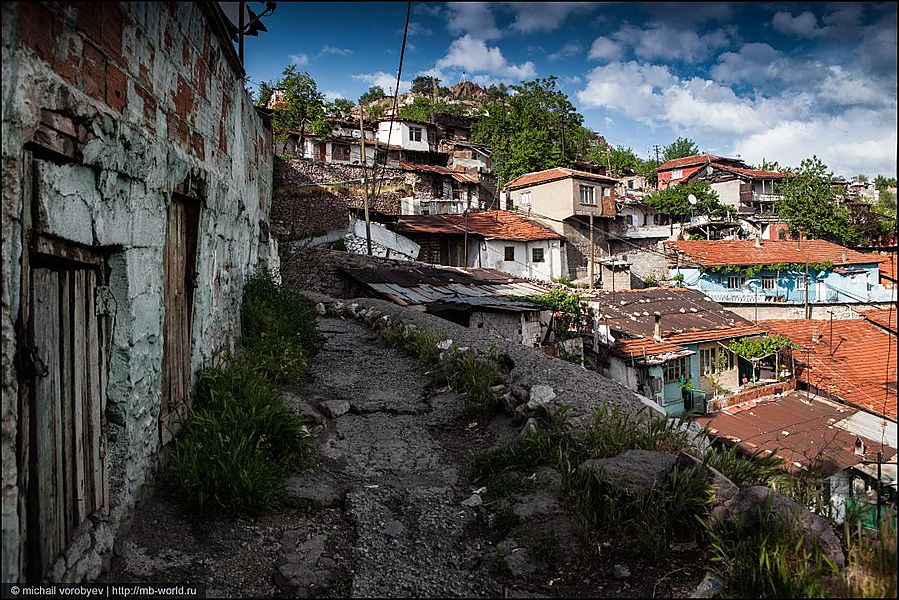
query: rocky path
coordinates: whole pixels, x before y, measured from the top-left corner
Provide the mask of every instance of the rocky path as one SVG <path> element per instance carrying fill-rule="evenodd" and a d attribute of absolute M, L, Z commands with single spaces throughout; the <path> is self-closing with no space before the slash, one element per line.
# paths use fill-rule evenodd
<path fill-rule="evenodd" d="M 185 581 L 206 585 L 210 595 L 232 596 L 351 597 L 503 597 L 505 588 L 494 580 L 489 567 L 490 541 L 482 537 L 478 506 L 468 506 L 474 488 L 467 479 L 472 447 L 484 448 L 513 435 L 518 429 L 503 419 L 476 425 L 463 419 L 461 398 L 449 391 L 428 392 L 427 379 L 416 360 L 399 351 L 384 347 L 373 332 L 356 322 L 324 318 L 319 325 L 325 341 L 313 364 L 313 379 L 307 384 L 286 389 L 285 403 L 308 419 L 318 447 L 317 464 L 289 481 L 296 506 L 262 518 L 232 521 L 204 521 L 186 515 L 161 492 L 139 503 L 130 532 L 118 542 L 112 569 L 103 580 L 156 582 Z"/>

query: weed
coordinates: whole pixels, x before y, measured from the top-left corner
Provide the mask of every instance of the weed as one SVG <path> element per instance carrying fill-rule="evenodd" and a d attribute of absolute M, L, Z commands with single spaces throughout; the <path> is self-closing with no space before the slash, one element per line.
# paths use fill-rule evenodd
<path fill-rule="evenodd" d="M 245 282 L 243 301 L 241 309 L 242 343 L 247 349 L 261 343 L 264 334 L 281 336 L 292 343 L 296 343 L 308 356 L 315 351 L 320 341 L 313 303 L 287 285 L 277 283 L 271 274 L 261 270 Z"/>
<path fill-rule="evenodd" d="M 716 469 L 741 488 L 757 485 L 767 486 L 784 475 L 782 467 L 784 460 L 773 453 L 767 454 L 760 450 L 748 456 L 744 455 L 735 444 L 724 450 L 711 449 L 706 454 L 704 461 L 706 465 Z"/>
<path fill-rule="evenodd" d="M 187 508 L 195 511 L 228 514 L 256 514 L 283 504 L 285 489 L 284 476 L 302 467 L 311 458 L 311 442 L 301 419 L 289 411 L 269 382 L 258 368 L 244 360 L 232 359 L 219 369 L 208 369 L 201 373 L 198 382 L 195 403 L 172 447 L 170 470 L 176 493 Z"/>
<path fill-rule="evenodd" d="M 558 538 L 553 532 L 542 535 L 531 541 L 528 547 L 528 551 L 531 557 L 536 561 L 542 561 L 549 564 L 553 564 L 559 556 L 560 549 Z"/>
<path fill-rule="evenodd" d="M 848 521 L 844 523 L 844 528 L 847 548 L 847 565 L 840 586 L 840 595 L 850 597 L 885 598 L 897 596 L 897 530 L 891 519 L 884 519 L 875 535 L 862 530 L 861 523 L 857 523 L 857 532 L 854 540 L 850 538 L 850 529 Z"/>
<path fill-rule="evenodd" d="M 509 471 L 505 471 L 497 474 L 488 480 L 481 483 L 487 487 L 486 497 L 491 500 L 505 499 L 517 494 L 526 493 L 534 490 L 536 486 L 534 482 L 530 480 L 518 473 Z"/>
<path fill-rule="evenodd" d="M 502 376 L 496 357 L 496 352 L 494 348 L 484 356 L 479 358 L 472 353 L 454 348 L 444 352 L 432 374 L 437 384 L 446 383 L 455 390 L 466 394 L 466 410 L 471 414 L 491 414 L 497 411 L 500 406 L 498 394 L 492 389 Z"/>
<path fill-rule="evenodd" d="M 509 503 L 504 503 L 496 509 L 493 514 L 490 523 L 490 530 L 492 535 L 495 540 L 501 540 L 508 536 L 520 523 L 520 518 L 516 515 Z"/>

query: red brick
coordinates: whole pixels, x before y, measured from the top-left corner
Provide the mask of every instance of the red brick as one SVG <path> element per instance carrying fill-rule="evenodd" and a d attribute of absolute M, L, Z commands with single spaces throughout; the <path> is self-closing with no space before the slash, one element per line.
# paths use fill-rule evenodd
<path fill-rule="evenodd" d="M 103 10 L 99 8 L 95 2 L 77 2 L 77 28 L 89 39 L 99 45 L 102 40 L 102 20 Z"/>
<path fill-rule="evenodd" d="M 123 12 L 117 3 L 109 2 L 99 6 L 95 6 L 94 10 L 99 10 L 103 11 L 103 23 L 101 44 L 103 48 L 113 59 L 118 60 L 122 58 L 123 36 L 123 31 L 125 26 L 130 20 Z"/>
<path fill-rule="evenodd" d="M 177 89 L 174 95 L 174 100 L 175 110 L 179 117 L 186 120 L 191 113 L 194 105 L 194 93 L 193 88 L 183 76 L 179 75 Z"/>
<path fill-rule="evenodd" d="M 135 91 L 141 98 L 143 102 L 143 114 L 145 126 L 151 133 L 155 133 L 156 129 L 156 120 L 157 102 L 150 92 L 149 92 L 140 85 L 135 85 Z"/>
<path fill-rule="evenodd" d="M 180 140 L 185 147 L 188 143 L 188 133 L 186 124 L 180 119 L 178 117 L 171 114 L 167 114 L 168 135 L 170 140 L 174 141 L 176 139 Z"/>
<path fill-rule="evenodd" d="M 205 160 L 205 144 L 203 136 L 196 132 L 191 133 L 191 149 L 194 155 L 201 160 Z"/>
<path fill-rule="evenodd" d="M 59 74 L 69 85 L 78 86 L 78 74 L 80 70 L 81 57 L 76 46 L 77 41 L 71 31 L 66 34 L 54 29 L 54 38 L 57 42 L 59 47 L 53 56 L 51 64 L 55 72 Z"/>
<path fill-rule="evenodd" d="M 108 106 L 120 112 L 124 112 L 127 104 L 127 79 L 123 72 L 108 62 L 106 68 L 106 86 L 105 101 Z"/>
<path fill-rule="evenodd" d="M 83 47 L 82 54 L 83 56 L 81 74 L 82 79 L 81 88 L 88 96 L 100 102 L 105 102 L 106 80 L 106 61 L 101 52 L 89 42 L 85 41 Z"/>
<path fill-rule="evenodd" d="M 194 76 L 194 84 L 203 100 L 208 100 L 206 90 L 209 78 L 205 63 L 202 59 L 199 59 L 196 64 Z"/>
<path fill-rule="evenodd" d="M 32 50 L 42 59 L 49 62 L 53 59 L 55 42 L 53 36 L 53 25 L 54 17 L 45 7 L 35 2 L 20 2 L 19 7 L 19 39 L 22 46 Z"/>

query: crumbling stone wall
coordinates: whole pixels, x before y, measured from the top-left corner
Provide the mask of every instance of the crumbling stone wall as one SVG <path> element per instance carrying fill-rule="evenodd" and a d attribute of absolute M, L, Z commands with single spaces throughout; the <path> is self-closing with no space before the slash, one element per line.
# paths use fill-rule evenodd
<path fill-rule="evenodd" d="M 278 256 L 267 229 L 272 180 L 272 132 L 244 90 L 241 68 L 214 3 L 5 3 L 3 4 L 2 259 L 3 263 L 2 328 L 2 581 L 20 581 L 23 575 L 24 491 L 18 487 L 19 458 L 16 451 L 19 377 L 13 359 L 22 349 L 17 335 L 23 251 L 23 216 L 35 202 L 36 232 L 95 249 L 105 255 L 114 307 L 108 344 L 108 423 L 109 513 L 88 521 L 51 567 L 51 580 L 73 582 L 96 577 L 110 556 L 116 531 L 132 509 L 139 490 L 155 469 L 160 446 L 158 423 L 161 400 L 164 308 L 163 263 L 167 207 L 176 191 L 201 201 L 190 366 L 193 374 L 219 351 L 234 349 L 243 281 L 258 266 L 277 266 Z M 25 170 L 29 152 L 34 155 L 34 176 Z"/>

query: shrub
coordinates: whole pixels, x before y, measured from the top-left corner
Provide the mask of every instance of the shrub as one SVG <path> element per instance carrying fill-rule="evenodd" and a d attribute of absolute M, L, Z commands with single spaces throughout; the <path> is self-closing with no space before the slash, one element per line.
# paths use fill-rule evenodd
<path fill-rule="evenodd" d="M 725 450 L 710 449 L 706 454 L 704 461 L 707 466 L 714 468 L 724 475 L 740 488 L 758 485 L 768 486 L 774 481 L 782 478 L 785 474 L 781 466 L 785 460 L 772 454 L 764 454 L 760 449 L 749 456 L 744 455 L 734 444 Z"/>
<path fill-rule="evenodd" d="M 436 369 L 432 372 L 437 381 L 445 382 L 453 389 L 466 394 L 465 404 L 468 412 L 478 414 L 490 414 L 496 412 L 499 407 L 499 399 L 497 394 L 492 388 L 502 376 L 493 350 L 483 357 L 476 357 L 472 352 L 452 349 L 443 353 L 443 357 L 439 361 Z"/>
<path fill-rule="evenodd" d="M 246 361 L 262 372 L 274 384 L 285 384 L 296 383 L 306 377 L 309 372 L 309 363 L 303 350 L 300 345 L 279 334 L 263 333 L 255 344 L 245 349 L 244 354 Z"/>
<path fill-rule="evenodd" d="M 849 540 L 849 522 L 844 523 L 848 548 L 847 557 L 847 564 L 841 584 L 840 595 L 848 597 L 883 598 L 895 598 L 897 594 L 897 532 L 892 520 L 888 518 L 883 520 L 875 536 L 863 531 L 860 522 L 855 540 Z"/>
<path fill-rule="evenodd" d="M 303 467 L 311 457 L 311 442 L 302 420 L 291 412 L 280 399 L 280 394 L 257 368 L 244 360 L 230 359 L 223 368 L 206 370 L 200 374 L 194 406 L 172 446 L 170 473 L 175 493 L 187 508 L 196 512 L 231 515 L 240 514 L 257 514 L 282 504 L 285 496 L 285 476 Z"/>

